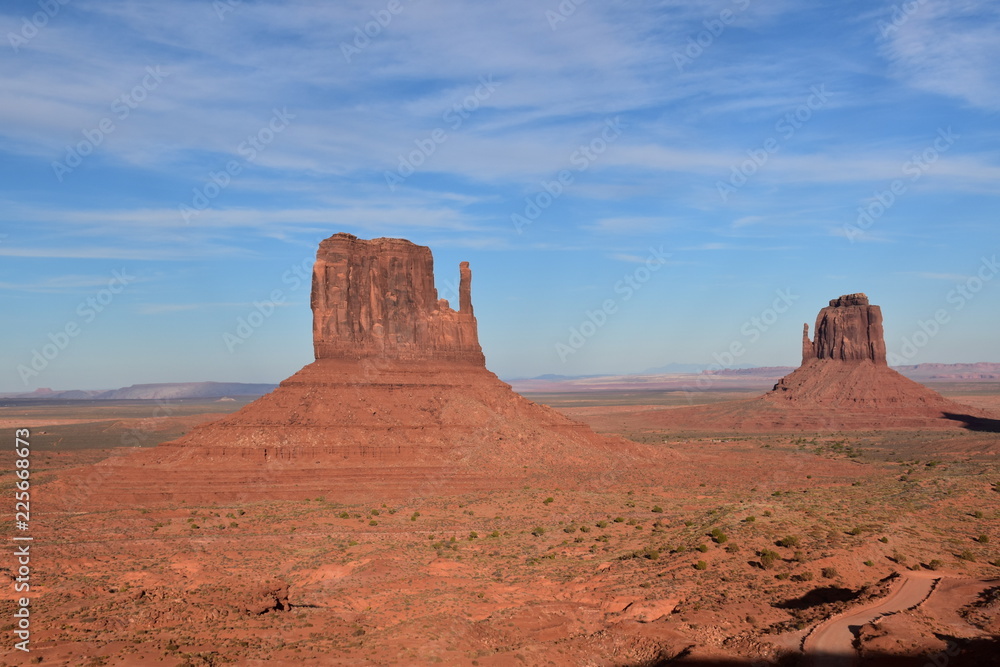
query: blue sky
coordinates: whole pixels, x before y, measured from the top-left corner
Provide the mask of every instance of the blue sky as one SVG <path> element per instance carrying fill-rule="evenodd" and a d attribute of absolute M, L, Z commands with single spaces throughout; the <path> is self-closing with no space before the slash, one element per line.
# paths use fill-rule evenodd
<path fill-rule="evenodd" d="M 308 268 L 320 240 L 341 230 L 367 238 L 396 235 L 433 248 L 439 291 L 454 301 L 458 262 L 472 262 L 474 301 L 489 367 L 503 377 L 639 371 L 671 362 L 770 365 L 797 364 L 801 329 L 831 297 L 862 290 L 884 309 L 889 351 L 906 363 L 1000 361 L 996 346 L 1000 291 L 995 259 L 1000 252 L 1000 5 L 976 0 L 823 3 L 734 1 L 437 3 L 429 0 L 342 2 L 44 0 L 5 2 L 0 17 L 0 304 L 7 315 L 0 352 L 0 391 L 110 387 L 168 381 L 279 381 L 311 360 Z"/>

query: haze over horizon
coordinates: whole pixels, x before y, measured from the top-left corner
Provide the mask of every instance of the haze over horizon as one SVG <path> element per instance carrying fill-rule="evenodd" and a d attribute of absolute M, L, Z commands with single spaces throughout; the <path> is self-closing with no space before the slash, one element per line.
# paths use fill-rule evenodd
<path fill-rule="evenodd" d="M 883 310 L 891 364 L 997 362 L 1000 141 L 996 123 L 1000 99 L 1000 6 L 983 0 L 864 3 L 805 8 L 789 0 L 626 3 L 567 2 L 439 5 L 403 0 L 326 4 L 262 2 L 15 1 L 0 10 L 5 103 L 1 108 L 0 301 L 9 318 L 0 350 L 0 392 L 121 387 L 154 382 L 277 382 L 312 360 L 309 272 L 319 241 L 337 232 L 405 238 L 433 249 L 439 293 L 457 307 L 458 263 L 471 261 L 473 301 L 488 367 L 502 377 L 638 372 L 671 363 L 723 363 L 735 348 L 732 365 L 798 366 L 802 324 L 838 295 L 864 291 Z"/>

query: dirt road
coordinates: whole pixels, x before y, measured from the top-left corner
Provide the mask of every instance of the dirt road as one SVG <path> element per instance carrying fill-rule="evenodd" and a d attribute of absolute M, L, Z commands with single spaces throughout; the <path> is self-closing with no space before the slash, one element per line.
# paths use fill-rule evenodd
<path fill-rule="evenodd" d="M 852 610 L 846 614 L 824 621 L 805 641 L 804 650 L 812 667 L 850 667 L 854 662 L 856 652 L 853 646 L 854 635 L 850 628 L 862 626 L 880 616 L 910 608 L 918 604 L 928 596 L 933 588 L 936 577 L 911 574 L 902 574 L 902 580 L 889 595 L 869 605 Z"/>

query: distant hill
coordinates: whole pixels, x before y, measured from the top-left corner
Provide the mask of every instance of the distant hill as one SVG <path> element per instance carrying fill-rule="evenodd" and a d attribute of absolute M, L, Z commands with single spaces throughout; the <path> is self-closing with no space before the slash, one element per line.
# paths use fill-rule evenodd
<path fill-rule="evenodd" d="M 16 394 L 3 394 L 1 398 L 19 400 L 168 400 L 223 398 L 237 396 L 244 397 L 258 397 L 270 392 L 276 388 L 276 384 L 230 383 L 209 382 L 196 382 L 192 383 L 166 383 L 133 385 L 129 387 L 111 390 L 78 390 L 56 391 L 49 389 L 39 389 L 33 392 Z"/>
<path fill-rule="evenodd" d="M 641 375 L 687 374 L 695 374 L 703 372 L 709 368 L 710 364 L 671 363 L 670 363 L 664 366 L 647 369 L 638 374 Z M 751 369 L 757 367 L 750 365 L 737 365 L 732 369 Z"/>
<path fill-rule="evenodd" d="M 918 381 L 925 380 L 954 381 L 1000 381 L 1000 363 L 979 362 L 981 363 L 957 364 L 945 364 L 929 363 L 907 366 L 898 366 L 893 368 L 908 378 Z"/>

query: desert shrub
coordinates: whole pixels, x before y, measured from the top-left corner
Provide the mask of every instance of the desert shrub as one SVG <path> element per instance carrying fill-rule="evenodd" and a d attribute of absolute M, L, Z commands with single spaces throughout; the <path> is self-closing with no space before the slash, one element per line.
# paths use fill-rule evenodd
<path fill-rule="evenodd" d="M 602 529 L 607 527 L 608 523 L 607 521 L 601 520 L 596 523 L 596 527 L 601 528 L 603 528 Z"/>
<path fill-rule="evenodd" d="M 743 521 L 745 522 L 743 523 L 752 523 L 756 521 L 756 516 L 751 515 L 746 517 Z"/>
<path fill-rule="evenodd" d="M 937 559 L 933 559 L 927 564 L 928 569 L 933 570 L 938 570 L 942 568 L 944 564 L 941 560 Z"/>
<path fill-rule="evenodd" d="M 373 519 L 369 521 L 369 525 L 372 526 L 376 526 L 378 525 L 378 521 Z"/>
<path fill-rule="evenodd" d="M 698 570 L 702 571 L 707 570 L 708 565 L 707 564 L 704 560 L 699 560 L 694 566 L 696 570 Z"/>
<path fill-rule="evenodd" d="M 864 529 L 860 526 L 855 526 L 847 532 L 850 533 L 848 534 L 855 536 L 861 535 Z"/>
<path fill-rule="evenodd" d="M 633 526 L 637 524 L 637 523 L 636 519 L 632 518 L 628 520 L 626 525 L 631 526 Z"/>
<path fill-rule="evenodd" d="M 792 558 L 796 562 L 803 563 L 807 560 L 803 551 L 795 551 Z"/>
<path fill-rule="evenodd" d="M 614 520 L 615 523 L 623 523 L 625 522 L 625 518 L 620 516 L 618 518 L 617 516 Z"/>
<path fill-rule="evenodd" d="M 652 512 L 657 513 L 661 513 L 664 511 L 662 507 L 658 505 L 655 505 L 651 510 Z"/>
<path fill-rule="evenodd" d="M 579 528 L 579 530 L 584 533 L 588 533 L 592 531 L 591 527 L 587 525 L 584 525 Z"/>
<path fill-rule="evenodd" d="M 554 498 L 552 497 L 548 497 L 542 502 L 545 504 L 550 504 L 554 502 Z"/>
<path fill-rule="evenodd" d="M 686 527 L 690 527 L 690 526 L 694 525 L 694 522 L 690 520 L 687 520 L 683 522 Z"/>
<path fill-rule="evenodd" d="M 838 572 L 835 567 L 830 566 L 822 568 L 821 573 L 824 578 L 834 578 L 838 576 Z"/>
<path fill-rule="evenodd" d="M 564 527 L 563 531 L 568 534 L 576 532 L 577 528 L 575 525 L 571 524 Z"/>
<path fill-rule="evenodd" d="M 879 538 L 879 541 L 883 543 L 888 543 L 889 540 L 888 537 L 882 536 L 884 537 Z"/>
<path fill-rule="evenodd" d="M 765 569 L 769 569 L 773 567 L 775 563 L 780 560 L 780 555 L 774 551 L 765 549 L 759 553 L 761 566 Z"/>
<path fill-rule="evenodd" d="M 725 548 L 725 552 L 732 554 L 740 552 L 740 546 L 734 543 L 729 543 Z"/>
<path fill-rule="evenodd" d="M 475 531 L 471 531 L 468 537 L 468 541 L 469 540 L 477 539 L 479 536 L 477 532 Z"/>
<path fill-rule="evenodd" d="M 230 528 L 237 528 L 239 524 L 235 521 L 231 521 L 229 525 Z"/>
<path fill-rule="evenodd" d="M 773 514 L 774 513 L 770 510 L 766 510 L 762 513 L 764 517 L 771 517 Z"/>
<path fill-rule="evenodd" d="M 786 580 L 790 578 L 790 573 L 784 572 L 776 575 L 776 579 L 781 580 Z"/>
<path fill-rule="evenodd" d="M 373 516 L 378 516 L 380 513 L 381 512 L 377 509 L 372 509 L 369 513 Z"/>
<path fill-rule="evenodd" d="M 675 550 L 676 553 L 681 554 L 679 553 L 684 553 L 686 550 L 686 546 L 684 545 L 679 545 Z"/>
<path fill-rule="evenodd" d="M 788 535 L 777 541 L 777 545 L 783 547 L 795 547 L 800 545 L 800 539 L 798 536 Z"/>
<path fill-rule="evenodd" d="M 495 530 L 490 533 L 489 537 L 492 538 L 499 538 L 501 533 L 497 530 Z"/>
<path fill-rule="evenodd" d="M 720 528 L 716 528 L 711 531 L 711 535 L 714 541 L 719 544 L 722 544 L 728 541 L 728 537 Z"/>
<path fill-rule="evenodd" d="M 869 559 L 864 561 L 863 560 L 863 564 L 868 567 L 871 567 L 875 565 L 875 562 Z"/>
<path fill-rule="evenodd" d="M 411 515 L 410 520 L 412 521 L 416 521 L 420 516 L 420 515 L 419 511 L 416 511 Z"/>
<path fill-rule="evenodd" d="M 981 519 L 984 517 L 984 513 L 979 510 L 977 510 L 971 513 L 974 518 Z"/>
<path fill-rule="evenodd" d="M 984 534 L 980 534 L 976 539 L 979 543 L 984 544 L 985 544 L 989 543 L 990 539 L 988 535 Z"/>
<path fill-rule="evenodd" d="M 806 571 L 794 575 L 791 577 L 793 581 L 802 582 L 806 582 L 811 581 L 815 578 L 811 571 Z"/>
<path fill-rule="evenodd" d="M 544 527 L 540 526 L 536 526 L 531 532 L 531 534 L 537 537 L 543 535 L 546 531 Z"/>
<path fill-rule="evenodd" d="M 350 518 L 350 517 L 349 513 L 345 511 L 346 512 L 342 512 L 337 516 L 342 519 L 346 519 Z"/>
<path fill-rule="evenodd" d="M 698 551 L 702 553 L 706 553 L 709 549 L 708 545 L 704 544 L 700 544 L 696 547 Z"/>
<path fill-rule="evenodd" d="M 958 556 L 959 559 L 964 560 L 970 562 L 975 562 L 975 555 L 972 551 L 968 550 L 963 550 Z"/>

